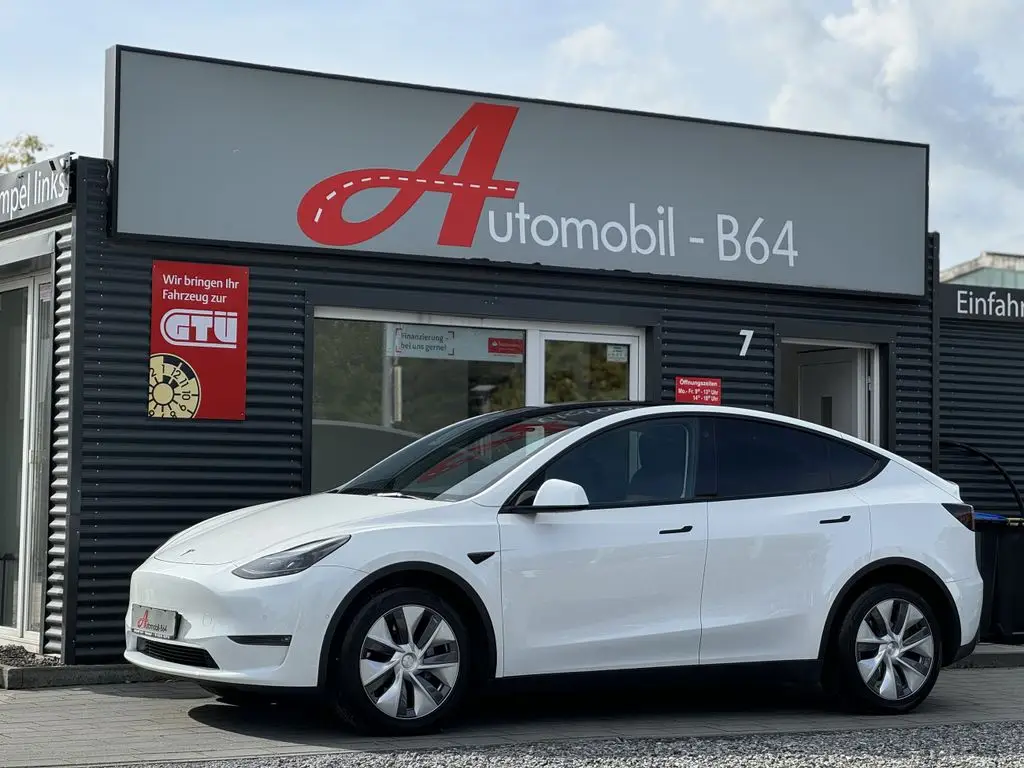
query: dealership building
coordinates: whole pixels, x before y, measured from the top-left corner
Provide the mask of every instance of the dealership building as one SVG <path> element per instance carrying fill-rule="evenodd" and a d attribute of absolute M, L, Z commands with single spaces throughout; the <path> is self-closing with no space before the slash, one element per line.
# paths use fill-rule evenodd
<path fill-rule="evenodd" d="M 0 390 L 0 433 L 18 437 L 0 446 L 0 554 L 3 560 L 0 642 L 18 641 L 78 664 L 117 661 L 124 646 L 123 626 L 130 573 L 158 545 L 184 527 L 229 509 L 330 488 L 414 439 L 453 421 L 498 408 L 581 400 L 622 399 L 714 403 L 782 412 L 849 432 L 932 468 L 962 474 L 981 497 L 1006 502 L 1004 479 L 985 460 L 956 445 L 995 436 L 985 455 L 998 455 L 998 412 L 1021 398 L 1000 366 L 1007 358 L 1024 371 L 1024 344 L 1015 340 L 1022 318 L 959 316 L 940 297 L 938 237 L 927 232 L 929 148 L 925 145 L 779 130 L 339 77 L 120 47 L 108 51 L 104 158 L 65 155 L 0 178 Z"/>

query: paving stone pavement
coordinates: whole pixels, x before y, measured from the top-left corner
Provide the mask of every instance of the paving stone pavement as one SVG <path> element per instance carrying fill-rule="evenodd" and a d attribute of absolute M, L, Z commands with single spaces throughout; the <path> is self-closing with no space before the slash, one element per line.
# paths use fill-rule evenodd
<path fill-rule="evenodd" d="M 1024 721 L 1024 669 L 945 670 L 929 700 L 911 715 L 899 717 L 855 717 L 826 708 L 810 694 L 769 688 L 717 691 L 672 690 L 637 696 L 609 689 L 602 695 L 521 695 L 486 701 L 485 705 L 443 734 L 392 741 L 363 739 L 334 726 L 314 709 L 297 706 L 249 711 L 224 705 L 190 683 L 110 685 L 82 688 L 0 691 L 0 767 L 25 768 L 114 765 L 120 763 L 229 759 L 356 751 L 490 746 L 596 738 L 664 738 L 857 730 L 969 723 Z"/>

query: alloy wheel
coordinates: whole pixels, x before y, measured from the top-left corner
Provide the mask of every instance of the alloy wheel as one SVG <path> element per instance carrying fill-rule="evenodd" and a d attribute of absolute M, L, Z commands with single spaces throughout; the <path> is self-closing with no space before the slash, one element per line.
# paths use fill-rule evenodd
<path fill-rule="evenodd" d="M 935 663 L 935 646 L 932 628 L 922 611 L 908 600 L 895 598 L 881 601 L 872 607 L 859 625 L 856 640 L 856 653 L 857 667 L 861 677 L 870 690 L 884 700 L 897 701 L 913 696 L 924 686 Z"/>
<path fill-rule="evenodd" d="M 460 654 L 458 642 L 450 624 L 435 610 L 419 605 L 403 605 L 389 610 L 374 622 L 362 642 L 359 665 L 360 681 L 369 699 L 380 712 L 392 718 L 406 720 L 418 719 L 431 714 L 447 700 L 455 686 L 460 670 Z"/>

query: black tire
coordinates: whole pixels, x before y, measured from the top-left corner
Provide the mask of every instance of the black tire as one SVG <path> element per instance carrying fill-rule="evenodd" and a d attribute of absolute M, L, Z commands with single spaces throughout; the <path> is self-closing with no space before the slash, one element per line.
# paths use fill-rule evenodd
<path fill-rule="evenodd" d="M 931 606 L 919 593 L 898 583 L 872 586 L 859 595 L 841 618 L 841 623 L 830 647 L 823 679 L 826 691 L 840 707 L 862 713 L 877 715 L 895 715 L 908 713 L 916 708 L 928 697 L 936 682 L 942 663 L 942 638 L 941 627 Z M 901 687 L 900 696 L 894 699 L 884 698 L 869 686 L 858 669 L 858 650 L 857 635 L 861 624 L 876 605 L 894 599 L 913 605 L 922 614 L 932 636 L 933 655 L 924 682 L 915 690 Z M 904 668 L 896 663 L 897 678 L 902 686 L 909 678 Z M 870 646 L 864 645 L 864 655 L 870 653 Z M 911 657 L 911 661 L 920 661 L 920 657 Z"/>
<path fill-rule="evenodd" d="M 276 703 L 276 698 L 267 693 L 252 691 L 227 685 L 223 685 L 200 683 L 200 687 L 217 697 L 220 702 L 232 706 L 248 708 L 262 708 L 270 706 Z"/>
<path fill-rule="evenodd" d="M 440 596 L 428 590 L 409 587 L 397 587 L 374 595 L 358 609 L 340 642 L 335 644 L 336 651 L 330 661 L 325 692 L 329 708 L 339 720 L 363 733 L 392 736 L 416 735 L 434 732 L 453 719 L 474 683 L 475 661 L 465 620 L 453 606 Z M 434 711 L 421 717 L 394 717 L 384 713 L 375 705 L 363 686 L 360 674 L 360 663 L 364 640 L 375 623 L 389 612 L 402 606 L 421 606 L 433 612 L 449 624 L 457 646 L 459 669 L 453 685 L 444 687 L 448 694 Z M 383 678 L 381 685 L 386 685 L 392 678 Z"/>

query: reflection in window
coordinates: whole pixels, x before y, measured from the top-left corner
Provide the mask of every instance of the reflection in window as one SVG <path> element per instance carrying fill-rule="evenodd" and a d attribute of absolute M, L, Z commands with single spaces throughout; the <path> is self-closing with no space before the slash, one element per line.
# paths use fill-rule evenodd
<path fill-rule="evenodd" d="M 314 322 L 313 454 L 312 488 L 314 492 L 337 486 L 412 441 L 443 426 L 479 414 L 525 405 L 525 332 L 520 331 L 317 318 Z"/>
<path fill-rule="evenodd" d="M 738 418 L 718 417 L 715 421 L 718 468 L 718 493 L 722 498 L 767 496 L 823 492 L 861 482 L 872 473 L 878 464 L 878 458 L 857 448 L 828 437 L 785 425 Z"/>
<path fill-rule="evenodd" d="M 547 340 L 544 345 L 545 363 L 545 403 L 590 402 L 601 400 L 629 400 L 629 357 L 630 347 L 626 345 L 583 341 Z"/>
<path fill-rule="evenodd" d="M 548 479 L 559 479 L 578 484 L 583 487 L 591 504 L 600 505 L 663 503 L 692 498 L 694 494 L 698 454 L 696 420 L 689 418 L 663 418 L 612 428 L 573 447 L 553 462 L 536 484 Z"/>

